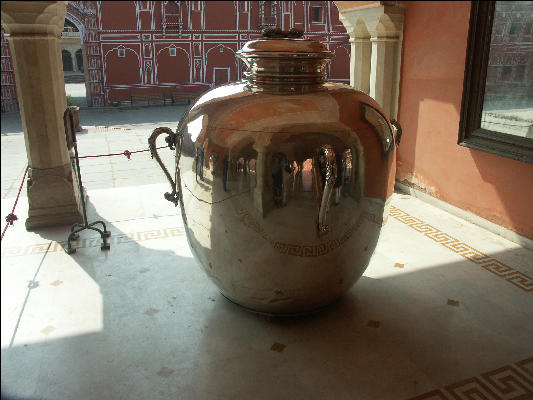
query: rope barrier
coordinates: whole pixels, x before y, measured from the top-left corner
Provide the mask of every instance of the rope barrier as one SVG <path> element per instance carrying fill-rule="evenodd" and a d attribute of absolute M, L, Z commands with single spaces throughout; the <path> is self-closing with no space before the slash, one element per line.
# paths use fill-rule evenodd
<path fill-rule="evenodd" d="M 93 155 L 79 156 L 79 159 L 88 158 L 95 158 L 113 156 L 123 155 L 127 157 L 128 160 L 131 160 L 131 155 L 133 154 L 145 152 L 150 151 L 150 149 L 143 149 L 145 150 L 141 150 L 133 151 L 125 150 L 121 153 L 113 153 L 97 155 Z M 157 147 L 157 149 L 167 148 L 169 146 L 159 146 L 161 147 Z M 71 157 L 71 159 L 75 159 L 75 157 Z"/>
<path fill-rule="evenodd" d="M 27 165 L 20 185 L 16 199 L 11 212 L 5 218 L 7 223 L 3 230 L 0 240 L 2 240 L 6 232 L 8 227 L 13 225 L 18 218 L 14 213 L 16 206 L 17 206 L 21 191 L 25 181 L 29 167 Z M 93 158 L 122 155 L 126 156 L 128 160 L 131 160 L 131 155 L 133 154 L 145 152 L 150 151 L 150 149 L 146 149 L 142 150 L 133 151 L 125 150 L 121 153 L 115 153 L 96 155 L 92 155 L 80 156 L 79 159 L 86 158 Z M 161 146 L 156 148 L 159 149 L 166 148 L 169 146 Z M 71 157 L 71 159 L 75 159 L 75 157 Z"/>
<path fill-rule="evenodd" d="M 13 225 L 16 220 L 18 220 L 18 218 L 14 213 L 16 206 L 17 206 L 21 191 L 25 181 L 29 166 L 26 166 L 23 178 L 19 188 L 17 196 L 11 212 L 11 213 L 6 216 L 5 219 L 7 223 L 2 232 L 0 240 L 3 240 L 3 238 L 8 227 Z"/>
<path fill-rule="evenodd" d="M 90 129 L 101 130 L 106 130 L 104 131 L 111 130 L 116 130 L 131 131 L 134 129 L 128 128 L 113 127 L 107 126 L 100 126 L 97 125 L 93 126 L 81 126 L 81 128 L 86 130 Z"/>

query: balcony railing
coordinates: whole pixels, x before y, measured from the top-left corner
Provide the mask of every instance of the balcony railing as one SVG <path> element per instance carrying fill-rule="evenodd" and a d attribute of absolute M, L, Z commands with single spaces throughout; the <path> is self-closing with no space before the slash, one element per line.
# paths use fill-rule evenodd
<path fill-rule="evenodd" d="M 80 37 L 80 32 L 72 31 L 64 31 L 61 33 L 61 37 L 63 38 Z"/>

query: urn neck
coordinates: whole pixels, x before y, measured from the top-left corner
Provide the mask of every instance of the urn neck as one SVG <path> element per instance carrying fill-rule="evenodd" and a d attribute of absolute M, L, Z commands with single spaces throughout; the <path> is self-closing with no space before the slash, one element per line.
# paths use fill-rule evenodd
<path fill-rule="evenodd" d="M 333 54 L 320 41 L 290 38 L 266 38 L 246 43 L 242 49 L 237 52 L 237 56 L 242 59 L 249 71 L 244 72 L 244 79 L 249 90 L 255 92 L 261 92 L 287 94 L 292 93 L 298 94 L 321 90 L 322 85 L 327 81 L 325 65 L 333 58 Z"/>

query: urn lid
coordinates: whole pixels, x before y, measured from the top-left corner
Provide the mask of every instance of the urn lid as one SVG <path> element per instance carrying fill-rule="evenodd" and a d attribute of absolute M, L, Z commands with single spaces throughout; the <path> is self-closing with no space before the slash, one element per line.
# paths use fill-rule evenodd
<path fill-rule="evenodd" d="M 247 42 L 237 54 L 242 58 L 253 56 L 273 57 L 288 56 L 292 55 L 296 56 L 313 57 L 327 59 L 331 59 L 333 55 L 321 41 L 313 40 L 303 39 L 303 32 L 292 28 L 289 32 L 284 32 L 279 29 L 274 29 L 270 28 L 263 31 L 263 38 Z"/>
<path fill-rule="evenodd" d="M 263 38 L 247 42 L 237 54 L 249 68 L 244 74 L 247 86 L 251 91 L 258 92 L 283 93 L 302 93 L 319 90 L 322 84 L 326 82 L 326 76 L 325 65 L 334 57 L 324 44 L 316 40 L 303 39 L 303 32 L 295 29 L 285 32 L 275 28 L 271 28 L 263 30 Z"/>

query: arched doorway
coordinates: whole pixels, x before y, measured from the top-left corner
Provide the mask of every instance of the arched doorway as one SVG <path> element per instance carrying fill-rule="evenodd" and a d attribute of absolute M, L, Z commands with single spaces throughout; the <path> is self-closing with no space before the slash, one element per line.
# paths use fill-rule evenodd
<path fill-rule="evenodd" d="M 76 61 L 77 69 L 82 72 L 84 71 L 84 67 L 82 51 L 80 48 L 79 50 L 77 50 L 75 55 Z"/>
<path fill-rule="evenodd" d="M 70 51 L 63 49 L 62 52 L 63 72 L 73 72 L 73 65 L 72 56 L 70 52 Z"/>
<path fill-rule="evenodd" d="M 83 27 L 79 21 L 67 13 L 64 24 L 64 28 L 61 35 L 61 43 L 63 66 L 65 86 L 65 90 L 67 95 L 67 104 L 82 107 L 88 106 L 87 95 L 87 89 L 85 68 L 85 64 L 84 46 L 82 42 L 83 32 Z"/>

